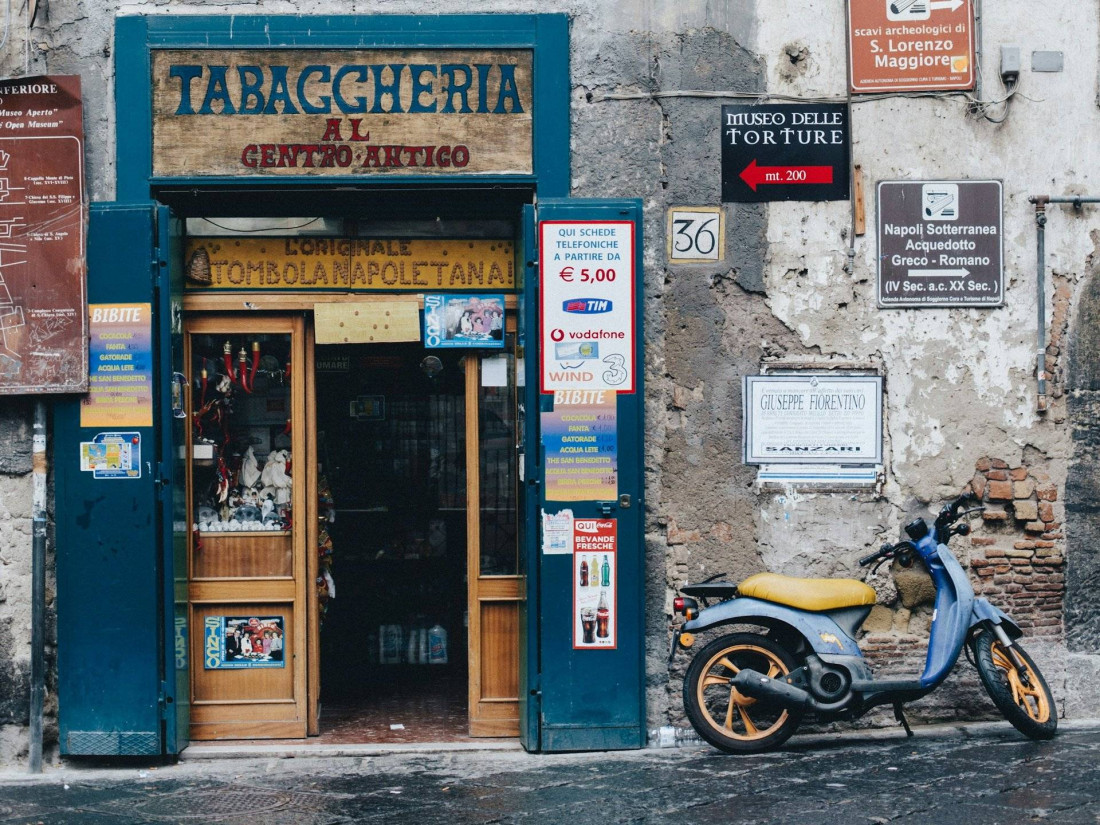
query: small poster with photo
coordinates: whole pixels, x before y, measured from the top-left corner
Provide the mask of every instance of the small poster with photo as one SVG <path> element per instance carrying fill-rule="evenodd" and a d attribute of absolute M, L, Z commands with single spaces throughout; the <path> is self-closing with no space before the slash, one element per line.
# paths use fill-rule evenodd
<path fill-rule="evenodd" d="M 424 345 L 429 348 L 504 348 L 504 312 L 505 300 L 503 295 L 445 294 L 426 294 L 424 298 Z"/>
<path fill-rule="evenodd" d="M 234 669 L 285 668 L 285 626 L 283 616 L 265 617 L 244 617 L 206 616 L 204 626 L 204 669 Z"/>

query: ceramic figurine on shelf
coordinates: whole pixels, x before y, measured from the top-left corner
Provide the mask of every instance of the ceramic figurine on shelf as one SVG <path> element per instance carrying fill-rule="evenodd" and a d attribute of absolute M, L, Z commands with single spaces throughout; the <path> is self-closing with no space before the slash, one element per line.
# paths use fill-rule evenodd
<path fill-rule="evenodd" d="M 272 495 L 276 505 L 285 505 L 290 502 L 292 481 L 286 470 L 289 454 L 286 450 L 274 450 L 269 455 L 261 474 L 261 481 L 264 485 L 261 496 Z"/>
<path fill-rule="evenodd" d="M 243 458 L 239 478 L 241 486 L 247 488 L 252 488 L 260 481 L 261 473 L 253 447 L 249 445 Z"/>

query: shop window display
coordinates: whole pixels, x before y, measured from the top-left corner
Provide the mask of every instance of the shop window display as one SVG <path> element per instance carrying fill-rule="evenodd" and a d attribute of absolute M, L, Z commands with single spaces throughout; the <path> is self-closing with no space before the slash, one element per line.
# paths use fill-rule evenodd
<path fill-rule="evenodd" d="M 199 533 L 286 532 L 291 528 L 293 469 L 290 418 L 290 335 L 223 336 L 199 335 L 192 336 L 192 477 L 194 527 Z"/>

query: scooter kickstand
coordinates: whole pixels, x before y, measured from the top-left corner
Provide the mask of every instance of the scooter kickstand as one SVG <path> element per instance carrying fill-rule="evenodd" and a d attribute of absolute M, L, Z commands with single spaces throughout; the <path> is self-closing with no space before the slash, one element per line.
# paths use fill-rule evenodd
<path fill-rule="evenodd" d="M 899 702 L 893 704 L 893 708 L 895 720 L 899 722 L 903 727 L 908 737 L 912 737 L 914 735 L 908 723 L 903 711 L 903 704 Z"/>

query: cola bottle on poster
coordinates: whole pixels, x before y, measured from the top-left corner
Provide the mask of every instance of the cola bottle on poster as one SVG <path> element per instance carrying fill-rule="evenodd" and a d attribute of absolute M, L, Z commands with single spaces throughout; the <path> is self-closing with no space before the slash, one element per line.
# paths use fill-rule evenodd
<path fill-rule="evenodd" d="M 610 616 L 608 602 L 606 596 L 606 591 L 601 590 L 596 612 L 596 625 L 597 623 L 596 636 L 599 638 L 607 638 L 610 636 L 609 623 Z"/>

